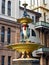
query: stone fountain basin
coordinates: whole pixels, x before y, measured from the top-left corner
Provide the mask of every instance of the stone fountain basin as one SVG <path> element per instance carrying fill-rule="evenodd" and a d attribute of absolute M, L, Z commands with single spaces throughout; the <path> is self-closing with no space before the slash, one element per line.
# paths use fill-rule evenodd
<path fill-rule="evenodd" d="M 42 45 L 36 43 L 26 42 L 23 43 L 19 42 L 21 43 L 12 44 L 7 46 L 8 48 L 13 49 L 19 52 L 33 52 L 34 50 L 38 50 L 37 49 L 42 47 Z"/>
<path fill-rule="evenodd" d="M 32 52 L 33 52 L 33 51 L 38 49 L 38 48 L 42 47 L 42 45 L 29 42 L 20 43 L 22 42 L 19 43 L 6 46 L 8 47 L 8 48 L 16 50 L 16 51 L 24 53 L 25 52 L 29 52 L 27 53 Z M 21 59 L 21 57 L 17 59 L 13 59 L 13 63 L 11 64 L 16 65 L 39 65 L 39 59 L 34 59 L 29 57 L 28 59 L 27 57 L 25 58 L 22 57 Z M 23 55 L 23 54 L 22 53 L 22 55 Z"/>
<path fill-rule="evenodd" d="M 20 59 L 22 58 L 18 59 L 13 59 L 13 65 L 39 65 L 39 59 L 34 59 L 36 58 L 32 59 L 34 58 L 28 58 Z"/>
<path fill-rule="evenodd" d="M 13 59 L 13 61 L 30 61 L 33 60 L 31 61 L 36 60 L 38 61 L 40 59 L 35 58 L 20 58 L 18 59 Z"/>
<path fill-rule="evenodd" d="M 25 17 L 23 18 L 17 19 L 18 22 L 24 24 L 22 23 L 27 23 L 27 24 L 32 22 L 32 19 Z"/>

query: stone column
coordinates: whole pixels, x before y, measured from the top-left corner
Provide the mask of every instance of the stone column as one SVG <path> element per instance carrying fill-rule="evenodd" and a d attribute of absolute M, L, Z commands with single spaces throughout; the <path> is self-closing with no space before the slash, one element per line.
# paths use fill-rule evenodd
<path fill-rule="evenodd" d="M 40 65 L 46 65 L 46 58 L 44 58 L 41 54 L 40 61 Z"/>

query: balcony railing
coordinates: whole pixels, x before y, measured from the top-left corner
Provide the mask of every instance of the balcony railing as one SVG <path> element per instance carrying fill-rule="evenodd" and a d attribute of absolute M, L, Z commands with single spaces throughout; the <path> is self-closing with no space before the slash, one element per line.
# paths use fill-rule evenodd
<path fill-rule="evenodd" d="M 35 28 L 41 28 L 39 27 L 49 28 L 49 23 L 48 22 L 40 21 L 42 22 L 38 22 L 35 24 Z"/>
<path fill-rule="evenodd" d="M 49 47 L 45 47 L 47 48 L 41 48 L 36 51 L 37 54 L 46 53 L 48 53 L 49 51 Z"/>

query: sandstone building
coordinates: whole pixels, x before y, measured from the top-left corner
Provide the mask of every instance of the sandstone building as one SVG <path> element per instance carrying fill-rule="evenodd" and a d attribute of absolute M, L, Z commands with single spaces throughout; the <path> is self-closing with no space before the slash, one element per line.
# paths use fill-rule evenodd
<path fill-rule="evenodd" d="M 6 45 L 19 43 L 21 39 L 21 37 L 20 32 L 21 30 L 20 27 L 21 29 L 20 25 L 21 27 L 20 23 L 17 22 L 17 19 L 23 17 L 23 12 L 24 8 L 19 6 L 19 0 L 0 0 L 0 65 L 12 65 L 12 60 L 15 58 L 19 57 L 19 56 L 18 52 L 14 52 L 16 51 L 11 49 L 6 48 Z M 45 22 L 41 21 L 43 22 L 39 22 L 39 18 L 41 17 L 41 14 L 37 12 L 35 12 L 29 9 L 26 9 L 27 13 L 29 14 L 31 19 L 33 20 L 32 23 L 28 24 L 29 25 L 29 29 L 30 33 L 29 40 L 32 42 L 41 44 L 45 46 L 46 47 L 38 49 L 35 53 L 37 54 L 33 57 L 38 57 L 36 55 L 40 56 L 37 58 L 39 58 L 41 63 L 39 64 L 44 65 L 49 65 L 49 47 L 48 49 L 49 45 L 49 23 Z"/>

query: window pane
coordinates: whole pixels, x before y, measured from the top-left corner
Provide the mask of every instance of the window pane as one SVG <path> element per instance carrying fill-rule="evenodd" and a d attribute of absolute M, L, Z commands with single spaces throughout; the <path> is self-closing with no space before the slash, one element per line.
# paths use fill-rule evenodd
<path fill-rule="evenodd" d="M 7 37 L 7 42 L 10 43 L 11 32 L 10 28 L 8 28 Z"/>
<path fill-rule="evenodd" d="M 2 26 L 1 31 L 1 42 L 4 42 L 5 33 L 5 29 L 4 26 Z"/>
<path fill-rule="evenodd" d="M 8 1 L 8 15 L 11 16 L 11 1 Z"/>
<path fill-rule="evenodd" d="M 27 33 L 28 39 L 30 36 L 30 30 L 31 29 L 27 28 Z"/>
<path fill-rule="evenodd" d="M 1 59 L 1 65 L 4 65 L 4 62 L 5 56 L 2 56 Z"/>
<path fill-rule="evenodd" d="M 32 0 L 32 5 L 35 5 L 35 0 Z"/>
<path fill-rule="evenodd" d="M 32 30 L 31 31 L 32 36 L 36 36 L 35 32 Z"/>
<path fill-rule="evenodd" d="M 43 0 L 43 4 L 46 5 L 46 1 L 48 0 Z"/>
<path fill-rule="evenodd" d="M 34 23 L 34 16 L 32 16 L 32 23 Z"/>
<path fill-rule="evenodd" d="M 8 56 L 8 65 L 11 65 L 11 56 Z"/>
<path fill-rule="evenodd" d="M 19 1 L 19 7 L 21 5 L 21 1 Z"/>
<path fill-rule="evenodd" d="M 5 14 L 5 0 L 2 0 L 2 14 Z"/>
<path fill-rule="evenodd" d="M 44 13 L 44 20 L 46 23 L 46 13 Z"/>

